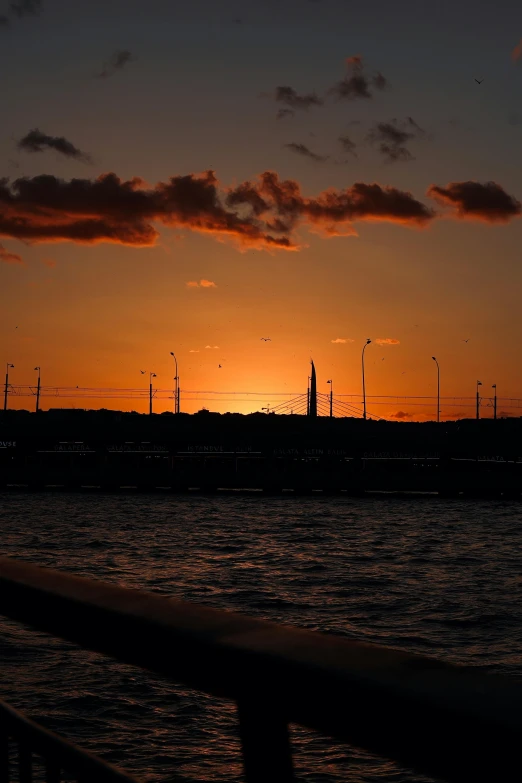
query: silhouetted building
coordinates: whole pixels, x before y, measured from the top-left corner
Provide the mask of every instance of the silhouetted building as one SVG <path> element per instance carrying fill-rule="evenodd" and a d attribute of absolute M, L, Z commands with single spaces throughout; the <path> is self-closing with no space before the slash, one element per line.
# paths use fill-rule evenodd
<path fill-rule="evenodd" d="M 311 361 L 311 370 L 309 408 L 309 416 L 317 417 L 317 397 L 316 374 L 315 367 L 313 361 Z"/>

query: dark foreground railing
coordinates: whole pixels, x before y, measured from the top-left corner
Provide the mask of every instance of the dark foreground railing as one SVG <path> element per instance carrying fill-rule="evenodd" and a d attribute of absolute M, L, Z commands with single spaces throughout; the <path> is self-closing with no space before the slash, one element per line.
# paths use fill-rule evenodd
<path fill-rule="evenodd" d="M 473 670 L 385 648 L 275 624 L 224 611 L 184 603 L 161 596 L 68 575 L 0 557 L 0 614 L 130 664 L 137 665 L 183 684 L 237 703 L 247 783 L 287 783 L 293 779 L 288 723 L 296 723 L 390 759 L 425 774 L 456 783 L 509 783 L 519 776 L 522 723 L 522 681 L 479 673 Z"/>
<path fill-rule="evenodd" d="M 0 779 L 2 783 L 17 779 L 21 783 L 33 783 L 33 756 L 38 755 L 42 760 L 46 783 L 59 783 L 62 778 L 62 773 L 66 773 L 69 779 L 73 778 L 81 783 L 85 781 L 96 781 L 100 783 L 138 783 L 137 779 L 119 770 L 86 751 L 76 746 L 31 720 L 4 702 L 0 699 Z M 13 775 L 10 740 L 14 740 L 18 747 L 16 764 L 18 776 Z"/>

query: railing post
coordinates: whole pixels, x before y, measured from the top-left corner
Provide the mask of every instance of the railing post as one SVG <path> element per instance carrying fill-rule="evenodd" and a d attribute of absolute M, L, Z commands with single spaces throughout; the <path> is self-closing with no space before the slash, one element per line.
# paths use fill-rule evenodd
<path fill-rule="evenodd" d="M 9 736 L 7 732 L 7 728 L 3 721 L 0 724 L 0 783 L 9 783 L 10 779 L 9 747 L 10 745 L 9 740 Z"/>
<path fill-rule="evenodd" d="M 246 783 L 295 783 L 288 727 L 287 723 L 273 706 L 260 699 L 238 702 L 238 714 Z"/>
<path fill-rule="evenodd" d="M 30 749 L 23 741 L 19 746 L 19 783 L 32 783 L 32 754 Z"/>
<path fill-rule="evenodd" d="M 59 767 L 54 762 L 46 761 L 46 783 L 60 783 L 61 779 L 61 772 Z"/>

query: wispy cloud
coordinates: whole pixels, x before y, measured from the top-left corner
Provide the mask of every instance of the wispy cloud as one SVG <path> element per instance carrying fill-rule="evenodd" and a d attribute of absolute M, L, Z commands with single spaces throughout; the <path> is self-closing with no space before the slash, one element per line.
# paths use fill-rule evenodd
<path fill-rule="evenodd" d="M 305 144 L 292 142 L 283 145 L 284 147 L 289 149 L 295 153 L 313 160 L 317 162 L 326 162 L 329 156 L 320 155 L 316 153 L 309 149 Z"/>
<path fill-rule="evenodd" d="M 102 70 L 97 76 L 97 78 L 106 79 L 110 77 L 123 68 L 129 63 L 137 59 L 135 55 L 128 50 L 116 50 L 109 60 L 104 63 Z"/>
<path fill-rule="evenodd" d="M 354 340 L 349 338 L 337 338 L 331 340 L 331 343 L 336 344 L 343 344 L 350 343 L 354 342 Z"/>
<path fill-rule="evenodd" d="M 514 48 L 511 53 L 511 58 L 513 62 L 518 62 L 522 57 L 522 38 L 521 38 L 517 45 Z"/>
<path fill-rule="evenodd" d="M 92 161 L 89 155 L 83 152 L 63 136 L 51 136 L 46 134 L 35 128 L 28 133 L 16 143 L 19 150 L 33 153 L 42 152 L 47 149 L 51 149 L 58 152 L 66 157 L 76 159 L 90 164 Z"/>
<path fill-rule="evenodd" d="M 9 11 L 11 14 L 20 18 L 30 15 L 38 15 L 43 9 L 43 0 L 12 0 L 9 4 Z"/>
<path fill-rule="evenodd" d="M 215 288 L 218 286 L 214 282 L 204 279 L 197 281 L 189 281 L 186 283 L 187 287 L 192 288 Z"/>
<path fill-rule="evenodd" d="M 413 159 L 413 155 L 405 145 L 411 140 L 425 136 L 425 132 L 411 117 L 407 117 L 400 125 L 395 118 L 389 122 L 379 122 L 371 129 L 367 136 L 367 140 L 372 144 L 378 144 L 379 151 L 387 162 L 408 161 Z"/>
<path fill-rule="evenodd" d="M 377 344 L 382 346 L 387 345 L 396 345 L 400 344 L 400 340 L 393 338 L 379 338 L 374 341 Z"/>
<path fill-rule="evenodd" d="M 215 345 L 207 345 L 206 344 L 205 349 L 219 349 L 219 346 Z"/>
<path fill-rule="evenodd" d="M 28 16 L 33 16 L 39 14 L 43 9 L 43 0 L 11 0 L 8 5 L 8 14 L 0 14 L 0 27 L 9 27 L 11 23 L 11 18 L 15 17 L 19 19 Z"/>
<path fill-rule="evenodd" d="M 291 86 L 277 86 L 275 93 L 275 98 L 276 102 L 282 103 L 294 110 L 307 110 L 314 106 L 322 106 L 324 102 L 315 92 L 300 95 Z"/>
<path fill-rule="evenodd" d="M 4 246 L 0 244 L 0 262 L 11 264 L 19 264 L 23 265 L 24 262 L 21 256 L 15 253 L 8 251 Z"/>
<path fill-rule="evenodd" d="M 372 99 L 374 94 L 373 90 L 377 90 L 381 91 L 389 87 L 389 81 L 379 72 L 369 76 L 364 72 L 363 58 L 359 55 L 347 57 L 345 61 L 348 71 L 347 75 L 333 86 L 328 92 L 339 100 Z"/>
<path fill-rule="evenodd" d="M 56 267 L 56 262 L 54 259 L 50 258 L 44 258 L 46 259 L 42 259 L 42 263 L 49 268 L 52 268 Z"/>
<path fill-rule="evenodd" d="M 522 205 L 516 198 L 510 195 L 498 184 L 494 182 L 481 183 L 475 181 L 453 182 L 444 187 L 431 185 L 426 194 L 445 206 L 452 207 L 456 210 L 456 216 L 462 219 L 478 220 L 490 223 L 505 223 L 522 214 Z"/>
<path fill-rule="evenodd" d="M 188 351 L 191 353 L 198 353 L 201 351 L 192 349 Z"/>
<path fill-rule="evenodd" d="M 346 153 L 350 154 L 354 157 L 358 157 L 355 151 L 357 145 L 352 141 L 348 135 L 341 135 L 338 139 L 343 149 Z"/>
<path fill-rule="evenodd" d="M 283 108 L 278 110 L 276 117 L 278 120 L 283 119 L 286 117 L 291 117 L 295 116 L 295 111 L 291 109 L 285 108 Z"/>

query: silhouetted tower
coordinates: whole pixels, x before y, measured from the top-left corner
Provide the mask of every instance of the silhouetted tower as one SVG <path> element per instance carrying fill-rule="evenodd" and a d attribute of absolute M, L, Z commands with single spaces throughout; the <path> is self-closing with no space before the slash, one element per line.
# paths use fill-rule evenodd
<path fill-rule="evenodd" d="M 317 417 L 317 395 L 316 378 L 316 374 L 315 367 L 313 361 L 311 361 L 311 376 L 310 395 L 309 412 L 309 416 Z"/>

